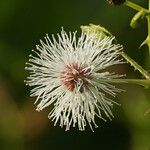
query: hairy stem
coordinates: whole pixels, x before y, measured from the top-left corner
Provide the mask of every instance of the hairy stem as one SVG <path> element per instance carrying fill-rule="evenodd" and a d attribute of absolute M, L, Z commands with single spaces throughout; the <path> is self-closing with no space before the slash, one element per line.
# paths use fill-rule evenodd
<path fill-rule="evenodd" d="M 148 72 L 145 70 L 136 62 L 131 58 L 124 52 L 123 51 L 122 56 L 129 64 L 130 62 L 130 65 L 134 67 L 134 69 L 139 71 L 146 79 L 150 80 L 150 76 Z"/>
<path fill-rule="evenodd" d="M 149 55 L 150 53 L 150 15 L 147 16 L 148 26 L 148 34 L 147 43 L 149 50 Z M 150 0 L 149 1 L 149 6 L 148 7 L 150 12 Z"/>

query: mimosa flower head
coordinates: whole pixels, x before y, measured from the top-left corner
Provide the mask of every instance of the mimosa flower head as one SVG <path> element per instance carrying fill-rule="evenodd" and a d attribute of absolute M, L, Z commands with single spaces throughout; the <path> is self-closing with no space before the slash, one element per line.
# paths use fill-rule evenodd
<path fill-rule="evenodd" d="M 120 77 L 120 75 L 106 71 L 106 68 L 111 66 L 121 64 L 123 59 L 120 59 L 120 55 L 122 48 L 122 46 L 118 44 L 112 44 L 114 37 L 111 36 L 103 38 L 99 37 L 98 43 L 93 41 L 97 38 L 95 34 L 89 34 L 81 33 L 81 37 L 77 38 L 76 32 L 67 34 L 62 28 L 61 34 L 57 34 L 57 38 L 55 38 L 53 34 L 51 39 L 47 34 L 44 42 L 41 40 L 39 45 L 36 46 L 36 50 L 34 52 L 35 55 L 30 55 L 30 58 L 26 68 L 30 73 L 30 77 L 27 77 L 26 84 L 34 88 L 31 91 L 31 96 L 36 97 L 37 111 L 40 111 L 49 106 L 51 106 L 50 112 L 48 116 L 54 122 L 55 126 L 58 123 L 61 127 L 66 126 L 66 130 L 69 130 L 71 126 L 75 127 L 76 126 L 81 130 L 85 130 L 85 126 L 88 124 L 93 131 L 93 126 L 96 127 L 95 118 L 96 116 L 104 120 L 107 118 L 111 119 L 113 116 L 111 109 L 115 102 L 106 96 L 108 94 L 112 96 L 115 96 L 117 92 L 122 91 L 109 83 L 111 79 Z"/>

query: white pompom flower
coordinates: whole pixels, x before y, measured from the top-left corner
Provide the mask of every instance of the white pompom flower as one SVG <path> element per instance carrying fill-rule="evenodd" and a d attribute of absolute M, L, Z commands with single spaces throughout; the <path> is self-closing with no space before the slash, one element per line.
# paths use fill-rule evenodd
<path fill-rule="evenodd" d="M 81 37 L 77 38 L 76 32 L 71 33 L 67 34 L 62 28 L 61 34 L 57 34 L 57 39 L 52 35 L 51 40 L 47 34 L 44 43 L 41 39 L 39 46 L 38 44 L 36 48 L 35 55 L 36 56 L 30 55 L 29 61 L 26 68 L 30 73 L 29 77 L 27 77 L 26 84 L 33 87 L 31 91 L 31 96 L 37 97 L 35 103 L 38 103 L 36 111 L 40 111 L 49 106 L 52 108 L 48 116 L 53 121 L 55 126 L 58 122 L 61 127 L 66 126 L 66 130 L 69 130 L 71 125 L 72 127 L 78 126 L 79 130 L 85 130 L 85 127 L 88 123 L 93 131 L 93 126 L 96 127 L 95 118 L 96 116 L 104 120 L 105 117 L 111 119 L 113 116 L 111 109 L 115 102 L 106 96 L 108 95 L 115 96 L 117 92 L 120 92 L 121 90 L 112 85 L 108 82 L 112 79 L 122 76 L 106 71 L 106 68 L 113 65 L 122 64 L 122 60 L 120 57 L 122 46 L 118 44 L 112 44 L 114 37 L 109 37 L 101 38 L 100 36 L 98 40 L 95 34 L 87 34 L 81 33 Z M 97 43 L 93 41 L 96 39 Z"/>

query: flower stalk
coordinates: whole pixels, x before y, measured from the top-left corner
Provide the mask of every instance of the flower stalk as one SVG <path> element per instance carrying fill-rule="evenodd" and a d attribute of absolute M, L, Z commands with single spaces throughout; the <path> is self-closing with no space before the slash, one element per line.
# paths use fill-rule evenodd
<path fill-rule="evenodd" d="M 150 12 L 149 10 L 142 7 L 141 6 L 129 1 L 125 1 L 125 3 L 124 4 L 129 7 L 137 11 L 141 11 L 142 10 L 149 14 Z"/>
<path fill-rule="evenodd" d="M 112 79 L 108 81 L 107 79 L 108 84 L 109 83 L 114 83 L 117 84 L 115 83 L 121 84 L 119 83 L 132 84 L 136 84 L 142 86 L 146 87 L 144 88 L 149 88 L 150 86 L 150 80 L 142 79 Z M 106 81 L 104 79 L 101 81 Z"/>

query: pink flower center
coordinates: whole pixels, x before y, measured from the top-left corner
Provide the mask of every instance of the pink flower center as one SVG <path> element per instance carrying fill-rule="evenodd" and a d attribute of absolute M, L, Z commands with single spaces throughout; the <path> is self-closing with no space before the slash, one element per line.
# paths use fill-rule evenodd
<path fill-rule="evenodd" d="M 82 92 L 83 92 L 84 88 L 82 87 L 84 87 L 88 84 L 88 80 L 86 79 L 90 79 L 91 71 L 91 69 L 86 69 L 88 68 L 84 67 L 79 66 L 76 62 L 75 64 L 69 65 L 66 66 L 61 72 L 61 80 L 64 86 L 68 89 L 72 91 L 78 86 L 80 88 L 79 91 Z"/>

